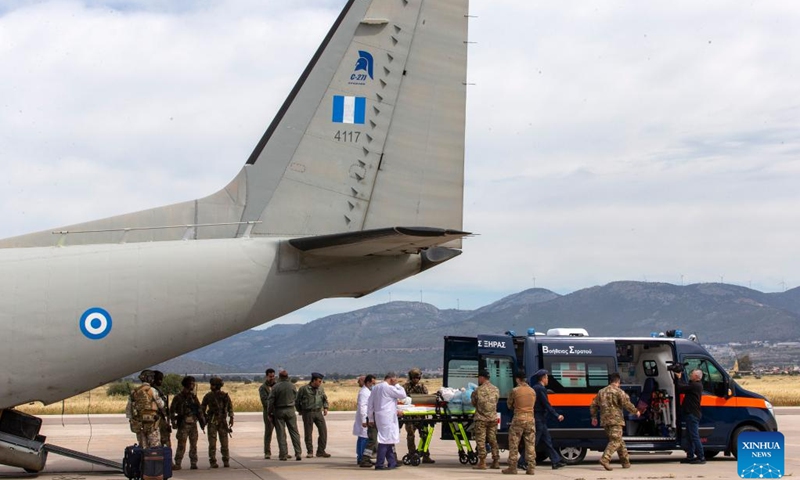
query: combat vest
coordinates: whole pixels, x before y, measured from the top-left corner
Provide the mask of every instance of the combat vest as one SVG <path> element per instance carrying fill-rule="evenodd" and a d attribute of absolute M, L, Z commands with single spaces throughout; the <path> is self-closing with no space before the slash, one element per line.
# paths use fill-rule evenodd
<path fill-rule="evenodd" d="M 132 420 L 137 422 L 148 423 L 155 422 L 158 418 L 158 407 L 149 385 L 145 383 L 131 392 L 132 414 Z"/>

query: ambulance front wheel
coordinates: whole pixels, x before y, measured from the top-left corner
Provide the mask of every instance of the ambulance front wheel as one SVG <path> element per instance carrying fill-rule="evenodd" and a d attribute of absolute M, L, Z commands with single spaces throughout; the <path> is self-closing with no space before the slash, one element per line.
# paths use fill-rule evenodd
<path fill-rule="evenodd" d="M 587 449 L 584 447 L 573 447 L 562 447 L 558 450 L 565 463 L 569 465 L 576 465 L 581 463 L 584 459 L 587 453 Z"/>
<path fill-rule="evenodd" d="M 738 440 L 738 436 L 743 432 L 756 432 L 760 431 L 757 427 L 750 425 L 745 425 L 736 429 L 733 434 L 731 440 L 729 448 L 731 453 L 733 457 L 738 459 L 737 452 Z"/>

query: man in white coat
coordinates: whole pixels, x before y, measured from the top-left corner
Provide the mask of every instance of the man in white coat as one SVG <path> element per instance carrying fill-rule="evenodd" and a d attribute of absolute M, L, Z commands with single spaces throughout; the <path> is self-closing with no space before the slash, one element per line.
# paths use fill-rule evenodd
<path fill-rule="evenodd" d="M 364 458 L 365 450 L 369 439 L 368 430 L 368 419 L 367 417 L 368 403 L 375 380 L 374 375 L 360 376 L 358 381 L 361 388 L 358 394 L 357 401 L 357 406 L 353 428 L 353 433 L 357 438 L 356 450 L 357 456 L 357 464 L 364 466 L 373 466 L 368 458 Z"/>
<path fill-rule="evenodd" d="M 367 415 L 370 420 L 370 425 L 374 424 L 378 431 L 378 449 L 375 469 L 391 469 L 399 467 L 394 449 L 394 445 L 400 442 L 397 401 L 406 398 L 405 390 L 398 383 L 397 375 L 393 372 L 388 372 L 384 378 L 384 382 L 373 387 L 368 403 Z M 384 466 L 384 461 L 387 461 L 387 466 Z"/>

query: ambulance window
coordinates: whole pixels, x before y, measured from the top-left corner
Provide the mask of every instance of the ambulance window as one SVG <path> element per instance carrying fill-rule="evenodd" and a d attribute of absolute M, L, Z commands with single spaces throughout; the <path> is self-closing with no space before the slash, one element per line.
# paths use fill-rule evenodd
<path fill-rule="evenodd" d="M 703 358 L 688 358 L 684 361 L 686 362 L 685 370 L 688 382 L 688 377 L 694 369 L 700 369 L 703 373 L 703 378 L 702 382 L 704 391 L 713 395 L 724 396 L 724 386 L 725 378 L 723 374 L 716 365 L 712 363 L 709 359 Z"/>
<path fill-rule="evenodd" d="M 577 361 L 573 358 L 567 357 L 545 358 L 545 368 L 550 371 L 550 382 L 547 388 L 555 393 L 595 393 L 608 384 L 608 375 L 616 366 L 614 357 L 596 357 L 588 361 Z"/>
<path fill-rule="evenodd" d="M 488 371 L 490 375 L 490 380 L 492 384 L 498 388 L 501 398 L 507 398 L 509 393 L 514 387 L 514 381 L 513 360 L 509 357 L 483 357 L 484 366 Z"/>
<path fill-rule="evenodd" d="M 468 383 L 477 383 L 478 369 L 478 360 L 473 360 L 453 359 L 448 362 L 448 372 L 446 382 L 446 386 L 453 388 L 466 388 Z"/>
<path fill-rule="evenodd" d="M 581 362 L 553 362 L 551 365 L 551 374 L 564 388 L 586 388 L 586 364 Z"/>
<path fill-rule="evenodd" d="M 595 386 L 604 387 L 608 385 L 608 379 L 609 373 L 607 364 L 588 364 L 588 378 L 589 386 Z"/>

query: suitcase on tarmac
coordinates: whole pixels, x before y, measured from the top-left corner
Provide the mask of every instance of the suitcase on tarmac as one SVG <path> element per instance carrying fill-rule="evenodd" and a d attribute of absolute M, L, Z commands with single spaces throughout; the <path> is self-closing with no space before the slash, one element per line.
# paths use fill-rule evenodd
<path fill-rule="evenodd" d="M 143 451 L 142 480 L 165 480 L 172 477 L 172 452 L 170 447 L 161 446 L 148 448 Z"/>
<path fill-rule="evenodd" d="M 136 444 L 125 448 L 123 460 L 123 472 L 126 478 L 130 480 L 142 480 L 143 450 Z"/>

